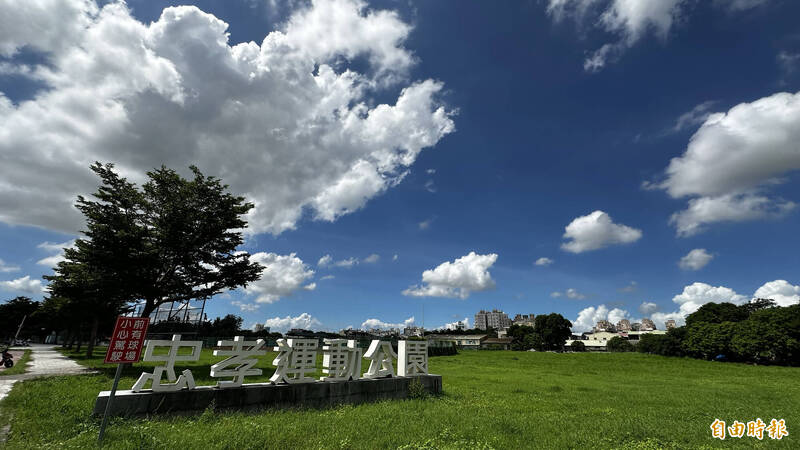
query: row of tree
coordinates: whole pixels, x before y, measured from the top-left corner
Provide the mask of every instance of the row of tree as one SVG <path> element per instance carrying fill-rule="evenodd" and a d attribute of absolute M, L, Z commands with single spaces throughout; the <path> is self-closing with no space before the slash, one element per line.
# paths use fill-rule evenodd
<path fill-rule="evenodd" d="M 14 338 L 19 329 L 19 339 L 41 339 L 54 332 L 64 337 L 64 347 L 72 348 L 76 347 L 79 352 L 83 342 L 89 342 L 89 329 L 80 334 L 80 329 L 76 330 L 66 324 L 59 310 L 51 307 L 52 299 L 48 298 L 41 302 L 34 301 L 28 297 L 20 296 L 0 304 L 0 335 L 3 341 L 7 342 Z M 240 316 L 229 314 L 222 318 L 218 317 L 213 320 L 203 320 L 198 323 L 174 322 L 161 322 L 150 326 L 148 330 L 152 334 L 179 332 L 189 332 L 199 338 L 210 337 L 228 337 L 236 335 L 242 335 L 246 337 L 273 338 L 281 337 L 280 333 L 258 333 L 242 328 L 243 320 Z M 97 328 L 99 335 L 106 336 L 111 333 L 113 325 L 112 320 Z"/>
<path fill-rule="evenodd" d="M 790 365 L 795 366 L 800 365 L 800 305 L 777 307 L 771 299 L 757 299 L 745 305 L 736 305 L 729 303 L 708 303 L 686 318 L 686 325 L 670 330 L 664 335 L 647 334 L 642 336 L 637 347 L 637 351 L 668 356 L 685 356 L 709 360 L 716 359 L 762 364 Z"/>

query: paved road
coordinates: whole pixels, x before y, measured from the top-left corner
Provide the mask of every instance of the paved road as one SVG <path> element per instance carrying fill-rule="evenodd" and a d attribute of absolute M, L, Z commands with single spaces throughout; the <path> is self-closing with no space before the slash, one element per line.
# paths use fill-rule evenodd
<path fill-rule="evenodd" d="M 0 401 L 6 396 L 13 386 L 15 382 L 28 379 L 46 376 L 69 375 L 91 373 L 93 372 L 64 356 L 56 350 L 56 346 L 41 344 L 34 344 L 26 348 L 32 350 L 31 359 L 27 368 L 26 373 L 22 374 L 5 376 L 0 376 Z"/>

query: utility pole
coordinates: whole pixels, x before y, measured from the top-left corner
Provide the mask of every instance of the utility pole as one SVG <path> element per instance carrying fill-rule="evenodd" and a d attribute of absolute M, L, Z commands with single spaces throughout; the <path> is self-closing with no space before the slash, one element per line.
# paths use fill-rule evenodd
<path fill-rule="evenodd" d="M 12 345 L 16 343 L 19 333 L 20 333 L 27 316 L 28 315 L 25 315 L 22 320 L 19 326 L 14 338 L 14 342 L 12 342 Z"/>

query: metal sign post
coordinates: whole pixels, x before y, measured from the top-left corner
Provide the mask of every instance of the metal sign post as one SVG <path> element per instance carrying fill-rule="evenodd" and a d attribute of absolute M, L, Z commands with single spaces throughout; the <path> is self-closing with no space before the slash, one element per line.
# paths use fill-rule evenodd
<path fill-rule="evenodd" d="M 103 419 L 100 429 L 98 439 L 99 444 L 102 445 L 108 418 L 122 372 L 123 364 L 138 362 L 145 338 L 150 318 L 132 317 L 118 317 L 114 329 L 105 358 L 104 363 L 117 364 L 114 381 L 107 401 Z"/>

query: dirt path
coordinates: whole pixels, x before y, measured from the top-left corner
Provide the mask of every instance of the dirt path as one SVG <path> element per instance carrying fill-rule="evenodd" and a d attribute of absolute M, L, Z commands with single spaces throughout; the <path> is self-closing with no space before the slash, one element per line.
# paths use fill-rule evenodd
<path fill-rule="evenodd" d="M 93 373 L 91 371 L 72 360 L 66 357 L 56 350 L 56 346 L 50 345 L 35 344 L 30 347 L 25 349 L 31 349 L 31 358 L 25 373 L 16 375 L 2 376 L 2 372 L 0 372 L 0 401 L 6 396 L 13 386 L 15 382 L 28 379 L 46 376 L 73 375 L 80 374 Z"/>

